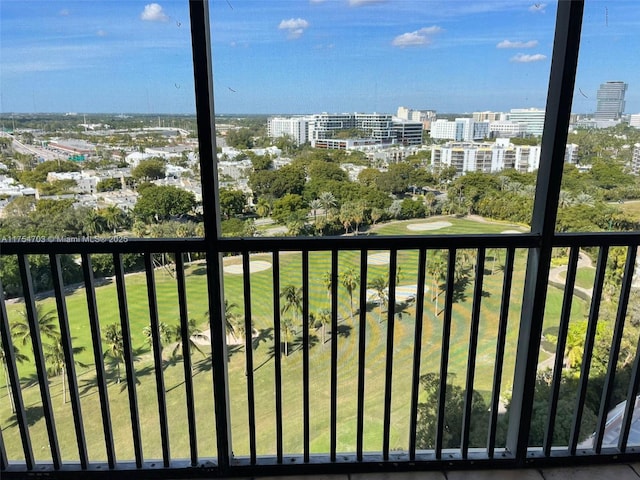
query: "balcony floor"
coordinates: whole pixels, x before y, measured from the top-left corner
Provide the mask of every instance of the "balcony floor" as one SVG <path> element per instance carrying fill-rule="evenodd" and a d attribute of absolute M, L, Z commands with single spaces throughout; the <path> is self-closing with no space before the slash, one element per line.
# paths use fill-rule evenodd
<path fill-rule="evenodd" d="M 481 470 L 459 471 L 382 473 L 326 475 L 304 476 L 260 477 L 260 480 L 396 480 L 606 480 L 610 479 L 621 480 L 640 480 L 640 462 L 631 464 L 623 464 L 576 467 L 517 470 Z"/>

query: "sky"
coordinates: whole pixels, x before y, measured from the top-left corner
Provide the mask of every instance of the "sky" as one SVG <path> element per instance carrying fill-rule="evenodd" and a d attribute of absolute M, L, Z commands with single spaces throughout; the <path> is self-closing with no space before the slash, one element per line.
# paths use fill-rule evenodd
<path fill-rule="evenodd" d="M 210 0 L 215 104 L 217 114 L 296 114 L 326 112 L 371 112 L 394 113 L 399 106 L 457 113 L 489 110 L 494 111 L 545 106 L 557 3 L 510 0 Z M 0 112 L 34 113 L 38 112 L 192 114 L 195 110 L 187 0 L 127 1 L 1 0 L 0 5 Z M 595 111 L 597 86 L 606 81 L 628 82 L 626 113 L 640 113 L 640 10 L 636 0 L 587 0 L 573 110 L 581 114 Z"/>

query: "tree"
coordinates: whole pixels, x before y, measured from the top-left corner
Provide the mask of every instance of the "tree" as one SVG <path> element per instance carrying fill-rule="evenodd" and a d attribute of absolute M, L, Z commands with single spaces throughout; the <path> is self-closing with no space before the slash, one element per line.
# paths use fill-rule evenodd
<path fill-rule="evenodd" d="M 271 217 L 277 222 L 281 224 L 286 224 L 291 216 L 294 212 L 303 212 L 306 216 L 308 210 L 302 197 L 296 194 L 288 194 L 274 202 Z"/>
<path fill-rule="evenodd" d="M 51 375 L 62 375 L 62 398 L 63 404 L 66 404 L 66 366 L 67 368 L 62 342 L 58 341 L 50 344 L 44 344 L 43 348 L 45 360 L 48 365 L 48 370 Z M 87 366 L 77 360 L 77 355 L 85 351 L 85 346 L 76 346 L 72 348 L 72 356 L 75 363 L 83 367 Z"/>
<path fill-rule="evenodd" d="M 318 311 L 314 317 L 316 329 L 319 325 L 322 330 L 322 338 L 323 346 L 326 341 L 326 326 L 331 324 L 331 312 L 327 309 L 322 310 Z"/>
<path fill-rule="evenodd" d="M 367 287 L 375 290 L 378 301 L 379 309 L 379 322 L 382 323 L 382 312 L 383 306 L 388 306 L 389 299 L 388 296 L 388 278 L 385 276 L 374 277 Z"/>
<path fill-rule="evenodd" d="M 282 323 L 285 341 L 285 356 L 288 356 L 288 343 L 290 340 L 290 335 L 293 330 L 294 326 L 298 324 L 297 318 L 298 313 L 302 314 L 302 304 L 303 300 L 302 293 L 302 288 L 297 288 L 293 285 L 287 285 L 282 290 L 279 297 L 284 300 L 281 309 L 281 314 L 283 315 L 291 310 L 293 314 L 293 321 L 283 318 Z"/>
<path fill-rule="evenodd" d="M 0 362 L 2 363 L 4 376 L 6 383 L 6 388 L 7 394 L 9 398 L 13 414 L 16 411 L 12 393 L 11 392 L 11 386 L 9 380 L 9 373 L 7 365 L 7 359 L 5 351 L 3 348 L 0 348 Z M 14 356 L 15 360 L 19 363 L 23 363 L 29 359 L 26 355 L 22 354 L 16 346 L 13 346 Z"/>
<path fill-rule="evenodd" d="M 104 334 L 104 338 L 106 343 L 106 347 L 103 356 L 105 359 L 109 359 L 115 364 L 117 381 L 118 385 L 121 381 L 121 375 L 120 364 L 124 362 L 124 345 L 122 331 L 120 326 L 114 323 L 107 325 Z"/>
<path fill-rule="evenodd" d="M 198 351 L 203 357 L 207 357 L 197 343 L 199 341 L 207 340 L 207 338 L 197 327 L 195 319 L 189 319 L 187 323 L 187 334 L 188 344 L 187 344 L 190 355 L 192 355 L 194 350 Z M 177 354 L 183 347 L 183 342 L 181 326 L 180 323 L 174 327 L 174 333 L 173 337 L 177 339 L 176 344 L 170 355 L 175 358 Z M 192 376 L 193 374 L 193 366 L 192 368 Z"/>
<path fill-rule="evenodd" d="M 254 144 L 252 131 L 247 128 L 241 128 L 227 131 L 226 140 L 227 144 L 232 147 L 240 149 L 248 149 L 253 148 Z"/>
<path fill-rule="evenodd" d="M 122 187 L 122 183 L 120 179 L 116 178 L 108 178 L 101 180 L 97 183 L 96 190 L 99 192 L 108 192 L 116 190 L 120 190 Z"/>
<path fill-rule="evenodd" d="M 418 449 L 433 449 L 435 446 L 440 388 L 440 376 L 435 373 L 428 373 L 420 377 L 420 383 L 424 390 L 424 402 L 418 403 L 416 438 L 416 444 Z M 460 387 L 451 383 L 447 383 L 445 389 L 445 404 L 440 406 L 445 409 L 442 430 L 443 439 L 442 448 L 459 448 L 462 435 L 462 426 L 463 422 L 466 391 Z M 486 445 L 486 430 L 489 419 L 488 407 L 480 393 L 474 390 L 471 396 L 471 408 L 469 438 L 469 447 L 480 447 Z"/>
<path fill-rule="evenodd" d="M 59 343 L 60 338 L 60 334 L 58 330 L 57 319 L 56 313 L 52 310 L 44 312 L 42 305 L 36 305 L 36 321 L 43 343 Z M 11 328 L 12 333 L 18 342 L 23 346 L 27 345 L 31 337 L 31 332 L 29 326 L 28 317 L 25 309 L 20 312 L 19 318 L 12 323 Z"/>
<path fill-rule="evenodd" d="M 433 291 L 434 295 L 433 299 L 434 303 L 434 315 L 438 316 L 438 298 L 441 293 L 443 287 L 443 283 L 446 279 L 448 265 L 448 261 L 442 252 L 433 251 L 433 252 L 427 262 L 427 272 L 431 275 L 433 282 Z"/>
<path fill-rule="evenodd" d="M 140 194 L 133 211 L 135 216 L 141 220 L 149 222 L 154 219 L 157 221 L 169 219 L 172 216 L 181 216 L 186 215 L 192 212 L 196 205 L 195 197 L 193 193 L 171 186 L 153 186 L 147 188 Z"/>
<path fill-rule="evenodd" d="M 350 299 L 350 308 L 351 320 L 353 320 L 354 313 L 353 304 L 353 295 L 354 291 L 360 283 L 360 278 L 358 274 L 355 269 L 350 267 L 346 270 L 340 274 L 340 280 L 342 284 L 347 291 L 349 295 Z"/>
<path fill-rule="evenodd" d="M 245 208 L 246 200 L 244 193 L 238 190 L 233 190 L 222 188 L 219 192 L 219 198 L 220 210 L 223 216 L 228 219 L 234 216 L 242 214 Z"/>
<path fill-rule="evenodd" d="M 138 165 L 131 170 L 131 176 L 138 181 L 150 181 L 165 178 L 165 172 L 166 166 L 164 161 L 156 159 L 141 160 Z"/>

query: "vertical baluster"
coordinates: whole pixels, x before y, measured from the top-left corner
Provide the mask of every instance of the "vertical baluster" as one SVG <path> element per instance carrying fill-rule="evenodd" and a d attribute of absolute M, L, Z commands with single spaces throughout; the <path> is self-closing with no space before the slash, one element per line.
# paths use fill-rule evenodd
<path fill-rule="evenodd" d="M 250 456 L 251 464 L 256 464 L 256 458 L 255 405 L 253 372 L 252 321 L 251 298 L 250 267 L 250 258 L 248 252 L 243 252 L 242 256 L 243 268 L 243 288 L 245 332 L 245 366 L 247 390 L 247 398 L 249 437 Z"/>
<path fill-rule="evenodd" d="M 468 457 L 469 440 L 471 420 L 471 412 L 473 401 L 473 394 L 477 347 L 479 328 L 484 273 L 485 257 L 486 252 L 484 248 L 479 248 L 477 254 L 477 259 L 475 267 L 475 280 L 469 343 L 469 350 L 467 366 L 466 390 L 464 404 L 464 413 L 462 427 L 461 450 L 463 459 Z"/>
<path fill-rule="evenodd" d="M 154 362 L 154 367 L 158 405 L 158 412 L 160 427 L 160 438 L 162 447 L 163 461 L 163 465 L 165 468 L 170 466 L 170 448 L 166 398 L 163 371 L 162 348 L 160 335 L 158 310 L 152 253 L 146 252 L 144 258 L 150 319 L 150 323 Z"/>
<path fill-rule="evenodd" d="M 444 420 L 446 404 L 446 388 L 448 372 L 448 366 L 453 300 L 454 280 L 455 270 L 456 248 L 449 249 L 448 262 L 445 304 L 443 323 L 442 344 L 438 406 L 436 435 L 435 448 L 435 455 L 438 459 L 442 458 L 443 441 L 444 433 Z"/>
<path fill-rule="evenodd" d="M 47 373 L 40 332 L 39 320 L 34 298 L 32 279 L 28 260 L 26 255 L 18 255 L 18 261 L 23 290 L 25 306 L 34 356 L 34 360 L 38 379 L 43 411 L 46 425 L 51 455 L 54 469 L 60 469 L 61 459 L 50 393 Z"/>
<path fill-rule="evenodd" d="M 0 429 L 0 471 L 3 471 L 7 469 L 8 463 L 5 447 L 4 441 L 2 433 L 2 429 Z"/>
<path fill-rule="evenodd" d="M 95 291 L 95 287 L 91 259 L 87 253 L 81 254 L 84 282 L 92 340 L 95 366 L 96 368 L 97 384 L 101 407 L 101 412 L 107 460 L 110 469 L 115 468 L 115 452 L 106 379 L 104 364 L 101 335 Z"/>
<path fill-rule="evenodd" d="M 50 254 L 49 258 L 52 272 L 52 278 L 56 302 L 60 328 L 60 338 L 64 354 L 65 370 L 68 380 L 68 390 L 72 408 L 74 425 L 80 463 L 82 469 L 87 469 L 88 465 L 88 457 L 79 392 L 74 359 L 72 343 L 65 298 L 60 255 Z"/>
<path fill-rule="evenodd" d="M 362 249 L 360 259 L 360 279 L 359 326 L 358 349 L 358 387 L 357 408 L 356 453 L 358 462 L 363 460 L 363 439 L 364 417 L 365 376 L 366 350 L 367 294 L 367 249 Z"/>
<path fill-rule="evenodd" d="M 490 413 L 490 421 L 487 445 L 487 451 L 489 459 L 494 457 L 495 443 L 500 396 L 501 385 L 507 329 L 513 272 L 513 268 L 515 252 L 514 248 L 507 248 L 506 253 L 502 293 L 496 349 L 495 363 L 492 387 L 492 395 Z"/>
<path fill-rule="evenodd" d="M 34 466 L 34 458 L 33 453 L 24 404 L 16 362 L 15 352 L 11 338 L 9 322 L 7 314 L 3 286 L 0 279 L 0 338 L 5 356 L 6 373 L 9 378 L 10 390 L 7 394 L 13 402 L 12 406 L 15 410 L 16 420 L 19 430 L 27 470 L 33 470 Z"/>
<path fill-rule="evenodd" d="M 573 247 L 570 252 L 565 284 L 558 335 L 554 368 L 545 435 L 543 442 L 543 449 L 546 456 L 549 456 L 552 448 L 558 400 L 562 376 L 564 357 L 568 328 L 570 320 L 577 265 L 579 257 L 579 248 Z"/>
<path fill-rule="evenodd" d="M 338 344 L 337 346 L 338 337 L 337 333 L 338 327 L 338 296 L 337 292 L 338 284 L 338 251 L 333 249 L 331 259 L 331 356 L 330 379 L 330 461 L 335 463 L 336 459 L 337 427 L 337 366 Z"/>
<path fill-rule="evenodd" d="M 189 434 L 190 455 L 191 465 L 196 466 L 198 461 L 197 437 L 194 399 L 190 342 L 189 322 L 188 313 L 184 269 L 184 262 L 182 253 L 175 252 L 176 275 L 178 292 L 180 323 L 180 340 L 182 344 L 183 366 L 185 381 L 185 386 L 188 428 Z"/>
<path fill-rule="evenodd" d="M 281 337 L 279 284 L 280 286 L 279 252 L 274 250 L 272 263 L 273 273 L 273 301 L 274 309 L 273 313 L 274 317 L 274 348 L 275 356 L 274 361 L 275 391 L 276 423 L 276 446 L 277 462 L 282 464 L 283 458 L 283 435 L 282 412 L 282 382 L 281 359 L 282 352 Z"/>
<path fill-rule="evenodd" d="M 303 452 L 304 462 L 309 462 L 310 458 L 310 396 L 309 361 L 309 252 L 305 250 L 302 253 L 302 315 L 303 341 L 303 435 Z"/>
<path fill-rule="evenodd" d="M 621 291 L 619 299 L 612 345 L 610 352 L 607 371 L 601 399 L 594 447 L 597 454 L 601 453 L 602 446 L 608 412 L 613 390 L 617 363 L 625 325 L 627 308 L 632 284 L 636 258 L 636 248 L 629 247 L 627 251 L 627 255 Z"/>
<path fill-rule="evenodd" d="M 121 254 L 113 254 L 115 278 L 120 318 L 120 322 L 123 345 L 123 352 L 126 376 L 130 415 L 132 430 L 134 453 L 137 468 L 142 468 L 143 456 L 138 406 L 136 390 L 136 374 L 133 362 L 133 358 L 126 292 L 124 277 L 124 271 Z"/>
<path fill-rule="evenodd" d="M 413 364 L 412 377 L 410 414 L 409 425 L 410 429 L 409 442 L 409 457 L 411 461 L 415 461 L 416 453 L 417 414 L 420 382 L 421 354 L 422 346 L 424 304 L 424 297 L 426 278 L 426 261 L 427 257 L 425 249 L 420 249 L 418 260 L 418 270 L 416 300 L 416 310 L 414 340 Z"/>
<path fill-rule="evenodd" d="M 589 378 L 589 374 L 595 340 L 597 326 L 607 260 L 608 251 L 608 247 L 604 246 L 600 248 L 595 277 L 594 288 L 587 327 L 587 331 L 581 368 L 581 373 L 579 382 L 577 399 L 573 419 L 569 442 L 569 450 L 572 455 L 575 455 L 579 439 L 581 422 L 584 406 Z"/>
<path fill-rule="evenodd" d="M 389 279 L 389 287 L 387 321 L 386 355 L 385 374 L 385 391 L 384 400 L 385 402 L 383 426 L 383 460 L 389 460 L 390 437 L 391 415 L 392 380 L 394 337 L 395 313 L 396 298 L 395 294 L 396 288 L 397 258 L 397 250 L 390 250 Z"/>

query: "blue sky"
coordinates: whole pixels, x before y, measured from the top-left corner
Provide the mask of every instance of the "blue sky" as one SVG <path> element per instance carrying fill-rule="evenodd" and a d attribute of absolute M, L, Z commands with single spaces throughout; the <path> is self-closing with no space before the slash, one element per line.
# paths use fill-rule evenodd
<path fill-rule="evenodd" d="M 505 111 L 511 108 L 544 107 L 550 66 L 556 3 L 510 0 L 465 1 L 454 0 L 210 0 L 217 113 L 395 112 L 398 106 L 447 112 Z M 194 105 L 187 0 L 71 1 L 1 0 L 0 7 L 0 112 L 33 112 L 194 113 Z M 640 113 L 640 36 L 640 11 L 635 0 L 587 1 L 573 111 L 593 112 L 598 84 L 612 79 L 628 82 L 627 113 Z"/>

